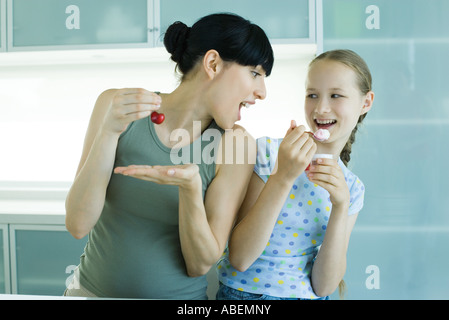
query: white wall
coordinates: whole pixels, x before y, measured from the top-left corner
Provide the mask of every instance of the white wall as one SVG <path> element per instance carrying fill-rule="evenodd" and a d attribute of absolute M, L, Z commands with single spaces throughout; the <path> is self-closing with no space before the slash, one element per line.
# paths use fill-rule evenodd
<path fill-rule="evenodd" d="M 162 47 L 155 49 L 125 50 L 65 51 L 28 53 L 1 53 L 0 58 L 0 181 L 71 181 L 77 167 L 87 126 L 93 106 L 98 95 L 105 89 L 125 87 L 143 87 L 149 90 L 169 92 L 177 86 L 177 80 L 174 74 L 174 64 L 169 62 L 168 55 Z M 256 138 L 264 135 L 282 137 L 288 128 L 291 118 L 305 124 L 303 112 L 305 72 L 308 63 L 314 56 L 316 46 L 275 46 L 276 60 L 272 74 L 266 81 L 268 95 L 266 100 L 258 102 L 255 106 L 243 111 L 241 124 Z"/>

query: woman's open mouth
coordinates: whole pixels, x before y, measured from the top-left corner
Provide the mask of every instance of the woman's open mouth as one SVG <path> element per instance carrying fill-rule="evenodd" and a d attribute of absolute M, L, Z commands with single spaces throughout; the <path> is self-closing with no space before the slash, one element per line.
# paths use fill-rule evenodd
<path fill-rule="evenodd" d="M 249 106 L 254 104 L 254 102 L 253 102 L 244 101 L 240 103 L 239 108 L 238 120 L 241 120 L 241 109 L 242 107 L 249 108 Z"/>

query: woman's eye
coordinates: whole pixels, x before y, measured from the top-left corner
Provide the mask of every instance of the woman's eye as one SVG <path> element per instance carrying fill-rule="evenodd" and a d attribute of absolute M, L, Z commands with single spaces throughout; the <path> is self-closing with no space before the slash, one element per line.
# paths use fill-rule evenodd
<path fill-rule="evenodd" d="M 261 75 L 261 74 L 255 71 L 252 71 L 252 74 L 254 78 L 255 78 Z"/>
<path fill-rule="evenodd" d="M 317 95 L 315 94 L 310 94 L 308 95 L 307 96 L 307 97 L 313 99 L 317 98 Z"/>
<path fill-rule="evenodd" d="M 333 94 L 332 93 L 331 98 L 338 98 L 343 97 L 341 95 L 337 94 Z"/>

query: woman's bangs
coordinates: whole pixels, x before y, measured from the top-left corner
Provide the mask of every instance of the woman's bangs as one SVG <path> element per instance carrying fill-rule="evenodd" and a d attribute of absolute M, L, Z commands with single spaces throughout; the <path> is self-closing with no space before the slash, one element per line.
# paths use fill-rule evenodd
<path fill-rule="evenodd" d="M 266 72 L 266 76 L 270 76 L 274 62 L 273 50 L 269 41 L 262 29 L 255 26 L 252 31 L 247 40 L 243 46 L 237 59 L 237 62 L 242 65 L 249 66 L 256 66 L 261 65 L 265 72 Z"/>

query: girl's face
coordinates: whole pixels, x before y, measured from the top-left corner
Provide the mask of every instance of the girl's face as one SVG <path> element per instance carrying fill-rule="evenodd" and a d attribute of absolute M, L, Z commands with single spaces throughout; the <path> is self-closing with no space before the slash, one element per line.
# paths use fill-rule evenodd
<path fill-rule="evenodd" d="M 251 105 L 255 103 L 257 99 L 263 100 L 266 96 L 265 77 L 265 72 L 261 66 L 254 67 L 250 66 L 242 66 L 236 63 L 229 63 L 217 79 L 216 84 L 212 90 L 212 114 L 218 125 L 224 129 L 230 129 L 234 126 L 235 122 L 241 120 L 241 115 L 240 111 L 242 107 Z"/>
<path fill-rule="evenodd" d="M 332 143 L 332 150 L 326 150 L 330 153 L 339 153 L 345 145 L 358 121 L 359 117 L 370 109 L 373 97 L 371 92 L 364 96 L 358 88 L 355 72 L 349 67 L 338 61 L 326 60 L 319 60 L 310 66 L 306 82 L 306 91 L 305 110 L 307 123 L 312 131 L 320 129 L 327 129 L 330 133 L 330 139 L 317 145 L 330 148 Z"/>

